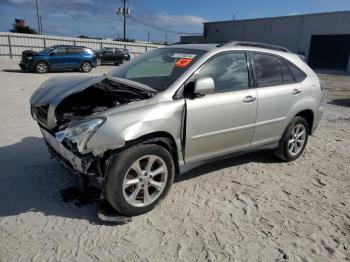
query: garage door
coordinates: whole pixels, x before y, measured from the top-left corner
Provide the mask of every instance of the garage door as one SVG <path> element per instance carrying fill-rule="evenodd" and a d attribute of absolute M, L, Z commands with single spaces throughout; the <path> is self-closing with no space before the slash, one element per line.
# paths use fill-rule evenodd
<path fill-rule="evenodd" d="M 316 68 L 346 70 L 348 64 L 350 52 L 350 35 L 313 35 L 311 42 L 309 60 L 309 65 L 314 68 Z"/>

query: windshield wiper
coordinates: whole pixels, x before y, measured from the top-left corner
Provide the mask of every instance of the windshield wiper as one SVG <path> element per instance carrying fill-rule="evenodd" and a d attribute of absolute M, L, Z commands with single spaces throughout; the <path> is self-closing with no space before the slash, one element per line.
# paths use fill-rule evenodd
<path fill-rule="evenodd" d="M 122 78 L 114 77 L 110 76 L 106 76 L 106 79 L 110 80 L 114 82 L 120 83 L 134 88 L 148 93 L 154 94 L 158 93 L 158 91 L 154 89 L 147 85 L 134 81 Z"/>

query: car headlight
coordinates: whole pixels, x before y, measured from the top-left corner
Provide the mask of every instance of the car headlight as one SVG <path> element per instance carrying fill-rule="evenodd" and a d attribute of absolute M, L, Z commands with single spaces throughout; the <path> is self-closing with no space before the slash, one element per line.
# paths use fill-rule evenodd
<path fill-rule="evenodd" d="M 103 118 L 97 118 L 86 122 L 80 123 L 76 125 L 69 127 L 62 131 L 56 133 L 55 136 L 57 141 L 61 143 L 64 139 L 67 139 L 72 142 L 76 144 L 79 152 L 81 152 L 85 150 L 86 149 L 86 145 L 88 141 L 96 130 L 103 124 L 104 120 Z"/>

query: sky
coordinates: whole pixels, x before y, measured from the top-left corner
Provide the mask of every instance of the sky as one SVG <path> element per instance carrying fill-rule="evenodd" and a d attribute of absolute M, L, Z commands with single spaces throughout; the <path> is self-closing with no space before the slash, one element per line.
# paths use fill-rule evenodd
<path fill-rule="evenodd" d="M 179 0 L 175 1 L 169 0 L 129 0 L 130 16 L 127 20 L 127 37 L 138 40 L 147 40 L 149 34 L 150 41 L 162 41 L 175 42 L 179 40 L 180 33 L 203 33 L 203 22 L 239 19 L 257 18 L 323 12 L 350 10 L 350 0 L 213 0 Z M 41 14 L 44 34 L 52 35 L 71 36 L 87 35 L 93 37 L 114 38 L 123 37 L 123 29 L 122 20 L 115 12 L 117 7 L 121 6 L 121 0 L 38 0 L 40 13 Z M 0 31 L 7 31 L 11 28 L 15 18 L 25 19 L 28 25 L 37 29 L 35 0 L 0 0 Z M 164 30 L 170 31 L 167 34 Z"/>

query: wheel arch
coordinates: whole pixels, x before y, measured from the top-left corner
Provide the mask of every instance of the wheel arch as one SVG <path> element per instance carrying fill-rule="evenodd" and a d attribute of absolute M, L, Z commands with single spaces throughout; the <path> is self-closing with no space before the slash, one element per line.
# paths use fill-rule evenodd
<path fill-rule="evenodd" d="M 84 60 L 81 60 L 80 64 L 80 68 L 84 62 L 89 62 L 91 65 L 92 67 L 93 64 L 91 60 L 87 59 L 82 59 Z"/>
<path fill-rule="evenodd" d="M 179 170 L 179 160 L 178 149 L 174 138 L 170 133 L 163 131 L 157 131 L 159 132 L 155 132 L 144 135 L 140 137 L 135 140 L 127 142 L 126 145 L 130 144 L 132 145 L 141 143 L 144 144 L 156 144 L 163 147 L 169 151 L 169 152 L 172 156 L 174 163 L 176 174 L 178 174 Z"/>
<path fill-rule="evenodd" d="M 179 150 L 175 141 L 175 139 L 170 133 L 163 131 L 156 131 L 158 132 L 149 133 L 139 137 L 133 140 L 126 141 L 124 146 L 120 148 L 113 150 L 112 150 L 107 154 L 106 159 L 107 160 L 111 155 L 115 155 L 126 149 L 139 144 L 155 144 L 164 147 L 171 155 L 173 159 L 176 174 L 179 174 L 180 170 L 179 161 Z"/>
<path fill-rule="evenodd" d="M 301 111 L 296 114 L 295 116 L 299 116 L 304 118 L 307 122 L 309 127 L 309 134 L 311 135 L 313 127 L 314 119 L 314 112 L 310 109 L 305 109 Z"/>

